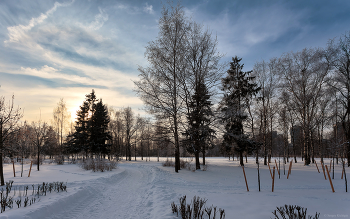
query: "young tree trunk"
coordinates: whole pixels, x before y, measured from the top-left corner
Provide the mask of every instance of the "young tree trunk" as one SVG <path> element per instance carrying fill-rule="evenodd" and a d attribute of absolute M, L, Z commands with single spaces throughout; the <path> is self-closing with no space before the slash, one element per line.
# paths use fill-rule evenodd
<path fill-rule="evenodd" d="M 240 166 L 244 166 L 243 156 L 243 152 L 242 151 L 239 153 L 240 159 Z"/>
<path fill-rule="evenodd" d="M 177 172 L 181 169 L 180 166 L 180 148 L 178 136 L 178 133 L 177 118 L 175 114 L 174 122 L 175 123 L 174 126 L 175 126 L 174 129 L 175 129 L 174 131 L 175 147 L 175 172 Z"/>
<path fill-rule="evenodd" d="M 200 169 L 200 164 L 199 153 L 200 153 L 198 149 L 198 147 L 195 152 L 195 158 L 196 162 L 195 160 L 196 166 L 196 170 Z"/>
<path fill-rule="evenodd" d="M 127 147 L 128 152 L 127 150 L 128 156 L 129 161 L 131 161 L 131 147 L 130 140 Z"/>
<path fill-rule="evenodd" d="M 1 186 L 4 186 L 5 185 L 4 181 L 3 168 L 3 133 L 2 126 L 3 122 L 1 117 L 0 120 L 1 120 L 0 123 L 0 163 L 1 167 L 0 170 Z"/>
<path fill-rule="evenodd" d="M 203 145 L 202 150 L 203 163 L 201 164 L 206 165 L 205 160 L 205 145 Z"/>
<path fill-rule="evenodd" d="M 38 152 L 37 150 L 37 169 L 39 172 L 40 158 L 40 147 L 38 144 L 37 148 Z"/>

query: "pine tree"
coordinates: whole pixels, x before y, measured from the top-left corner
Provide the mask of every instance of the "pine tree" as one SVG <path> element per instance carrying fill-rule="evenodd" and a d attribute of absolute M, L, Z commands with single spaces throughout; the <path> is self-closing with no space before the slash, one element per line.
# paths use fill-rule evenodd
<path fill-rule="evenodd" d="M 205 165 L 205 152 L 208 147 L 208 145 L 214 137 L 215 131 L 210 127 L 211 117 L 213 117 L 213 113 L 211 109 L 212 104 L 209 100 L 210 96 L 207 89 L 205 85 L 202 81 L 198 81 L 196 88 L 195 93 L 192 97 L 192 99 L 189 104 L 189 108 L 190 110 L 187 116 L 188 124 L 188 128 L 185 133 L 182 134 L 186 136 L 186 139 L 182 141 L 185 147 L 186 147 L 187 151 L 195 155 L 196 161 L 196 169 L 200 169 L 199 155 L 201 151 L 203 155 L 203 165 Z"/>
<path fill-rule="evenodd" d="M 237 57 L 232 58 L 232 62 L 230 62 L 230 68 L 227 72 L 228 76 L 222 79 L 222 91 L 224 92 L 224 96 L 221 102 L 220 107 L 222 114 L 221 120 L 225 126 L 225 130 L 223 144 L 224 147 L 234 147 L 234 150 L 240 154 L 240 165 L 243 166 L 243 152 L 250 153 L 254 150 L 257 145 L 258 144 L 251 140 L 244 133 L 243 124 L 247 117 L 246 111 L 247 107 L 248 99 L 252 98 L 260 89 L 253 81 L 255 77 L 249 77 L 252 71 L 244 72 L 242 71 L 244 64 L 239 64 L 242 59 Z"/>

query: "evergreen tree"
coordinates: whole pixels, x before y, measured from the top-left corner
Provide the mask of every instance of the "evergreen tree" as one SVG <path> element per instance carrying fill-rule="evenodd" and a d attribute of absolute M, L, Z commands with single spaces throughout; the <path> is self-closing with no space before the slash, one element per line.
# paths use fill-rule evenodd
<path fill-rule="evenodd" d="M 82 105 L 77 113 L 77 119 L 75 123 L 75 132 L 71 135 L 67 137 L 70 139 L 67 144 L 67 149 L 68 153 L 79 153 L 83 151 L 84 151 L 86 156 L 88 155 L 89 151 L 89 105 L 87 101 L 84 101 Z"/>
<path fill-rule="evenodd" d="M 109 150 L 108 146 L 105 141 L 112 139 L 108 131 L 108 126 L 110 119 L 109 120 L 108 110 L 107 108 L 103 103 L 101 98 L 94 106 L 94 113 L 92 117 L 91 116 L 90 137 L 90 144 L 91 152 L 97 154 L 108 154 Z"/>
<path fill-rule="evenodd" d="M 108 131 L 108 125 L 110 121 L 107 108 L 103 103 L 101 98 L 97 103 L 97 99 L 94 90 L 90 94 L 86 95 L 86 98 L 82 105 L 77 113 L 77 120 L 75 126 L 75 131 L 72 135 L 68 136 L 69 141 L 67 144 L 67 151 L 70 153 L 79 153 L 84 151 L 87 157 L 89 153 L 94 154 L 107 154 L 109 151 L 108 146 L 106 143 L 107 140 L 112 139 Z"/>
<path fill-rule="evenodd" d="M 230 68 L 227 72 L 228 76 L 222 79 L 222 91 L 224 92 L 224 96 L 219 107 L 222 113 L 222 121 L 225 126 L 225 130 L 223 144 L 224 147 L 234 147 L 234 150 L 240 154 L 240 165 L 243 166 L 243 152 L 250 153 L 254 150 L 257 145 L 258 144 L 251 140 L 244 133 L 243 124 L 247 117 L 246 112 L 248 100 L 254 96 L 260 89 L 253 81 L 255 77 L 249 77 L 252 71 L 244 72 L 242 71 L 244 64 L 239 64 L 242 59 L 237 57 L 232 58 L 232 62 L 230 62 Z"/>
<path fill-rule="evenodd" d="M 211 117 L 213 117 L 213 113 L 211 109 L 212 104 L 209 100 L 210 96 L 207 89 L 205 84 L 201 81 L 198 81 L 196 88 L 195 93 L 192 97 L 192 99 L 189 104 L 189 108 L 190 110 L 187 116 L 188 124 L 188 128 L 185 133 L 182 134 L 187 137 L 183 141 L 184 146 L 186 147 L 187 151 L 195 155 L 196 163 L 196 169 L 200 169 L 199 155 L 201 151 L 203 155 L 203 165 L 205 165 L 205 152 L 214 136 L 215 131 L 210 127 Z"/>

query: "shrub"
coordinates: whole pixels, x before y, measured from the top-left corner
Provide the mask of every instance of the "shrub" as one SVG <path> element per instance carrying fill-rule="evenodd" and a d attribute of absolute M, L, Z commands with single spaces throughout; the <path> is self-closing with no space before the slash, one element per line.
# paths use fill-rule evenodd
<path fill-rule="evenodd" d="M 299 206 L 288 205 L 284 205 L 286 206 L 277 207 L 277 210 L 275 210 L 272 212 L 275 217 L 275 219 L 317 219 L 319 218 L 320 213 L 316 213 L 314 217 L 306 215 L 307 209 Z"/>
<path fill-rule="evenodd" d="M 80 163 L 80 165 L 83 169 L 88 170 L 92 170 L 93 172 L 100 171 L 102 172 L 107 171 L 111 171 L 117 167 L 117 162 L 115 161 L 107 161 L 103 159 L 102 160 L 98 159 L 85 159 L 84 161 Z"/>
<path fill-rule="evenodd" d="M 215 206 L 206 207 L 205 204 L 207 200 L 199 197 L 195 196 L 190 204 L 186 204 L 186 196 L 184 196 L 179 198 L 180 206 L 178 206 L 173 202 L 171 203 L 172 213 L 176 213 L 178 218 L 179 213 L 182 219 L 202 219 L 205 214 L 209 219 L 211 218 L 215 219 L 216 218 L 216 214 L 219 213 L 220 219 L 224 219 L 225 217 L 225 210 L 220 208 L 217 211 L 217 207 Z"/>
<path fill-rule="evenodd" d="M 183 160 L 185 159 L 180 159 L 180 168 L 183 169 L 187 169 L 194 172 L 196 169 L 195 170 L 195 165 L 192 164 L 191 161 Z M 171 160 L 167 159 L 166 161 L 162 163 L 162 166 L 167 167 L 175 167 L 175 163 Z"/>
<path fill-rule="evenodd" d="M 34 159 L 32 159 L 33 165 L 37 165 L 38 163 L 38 159 L 36 158 Z M 42 165 L 44 158 L 43 160 L 43 156 L 40 156 L 39 159 L 40 165 Z"/>
<path fill-rule="evenodd" d="M 166 161 L 162 163 L 162 166 L 167 167 L 175 167 L 175 166 L 174 162 L 170 160 L 169 161 L 168 157 Z"/>
<path fill-rule="evenodd" d="M 60 155 L 58 155 L 54 157 L 55 164 L 56 163 L 59 165 L 63 165 L 64 163 L 64 156 Z"/>
<path fill-rule="evenodd" d="M 3 159 L 3 163 L 7 163 L 7 164 L 11 163 L 11 159 L 8 157 L 4 157 Z"/>
<path fill-rule="evenodd" d="M 180 168 L 184 169 L 187 168 L 187 170 L 190 165 L 190 162 L 186 160 L 182 159 L 180 159 Z"/>
<path fill-rule="evenodd" d="M 16 204 L 17 208 L 21 207 L 23 202 L 23 207 L 26 207 L 35 203 L 35 202 L 40 200 L 40 196 L 46 195 L 48 190 L 51 194 L 52 191 L 60 192 L 64 192 L 63 191 L 67 192 L 67 183 L 62 182 L 46 183 L 44 182 L 41 184 L 36 185 L 32 184 L 32 193 L 28 192 L 29 186 L 13 186 L 14 181 L 10 180 L 9 182 L 6 182 L 6 188 L 1 188 L 0 192 L 1 196 L 0 205 L 0 212 L 3 213 L 7 208 L 11 209 L 14 208 L 14 204 Z M 21 200 L 23 196 L 24 200 Z"/>

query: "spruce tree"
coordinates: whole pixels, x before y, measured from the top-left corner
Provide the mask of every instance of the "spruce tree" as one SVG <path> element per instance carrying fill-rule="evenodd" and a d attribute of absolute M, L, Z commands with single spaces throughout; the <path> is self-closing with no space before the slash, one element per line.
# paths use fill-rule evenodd
<path fill-rule="evenodd" d="M 85 96 L 86 98 L 82 105 L 77 113 L 77 120 L 75 124 L 75 132 L 71 135 L 67 137 L 71 140 L 67 143 L 67 151 L 70 153 L 76 153 L 85 152 L 87 157 L 89 153 L 91 154 L 106 155 L 109 151 L 107 140 L 112 139 L 108 131 L 108 125 L 110 121 L 107 108 L 103 103 L 101 98 L 97 103 L 97 99 L 94 90 L 89 94 Z"/>
<path fill-rule="evenodd" d="M 195 155 L 196 163 L 196 169 L 200 169 L 199 155 L 201 151 L 203 155 L 203 165 L 205 165 L 205 152 L 214 136 L 215 131 L 210 127 L 211 119 L 213 117 L 213 113 L 211 109 L 212 104 L 209 100 L 210 96 L 207 89 L 205 84 L 199 80 L 195 88 L 195 92 L 189 104 L 189 112 L 187 116 L 188 124 L 188 128 L 185 133 L 182 134 L 187 137 L 183 141 L 184 146 L 186 147 L 187 151 Z"/>
<path fill-rule="evenodd" d="M 109 120 L 108 110 L 107 108 L 103 103 L 101 98 L 94 106 L 94 113 L 92 117 L 91 116 L 90 129 L 90 144 L 91 152 L 97 154 L 101 154 L 105 155 L 109 153 L 109 149 L 108 147 L 107 140 L 108 140 L 112 139 L 108 131 L 108 126 L 110 119 Z"/>
<path fill-rule="evenodd" d="M 250 153 L 254 150 L 257 144 L 248 137 L 244 132 L 243 123 L 247 118 L 247 114 L 246 114 L 248 99 L 252 98 L 260 89 L 253 81 L 255 77 L 248 76 L 252 73 L 252 71 L 244 72 L 242 71 L 244 64 L 239 64 L 242 59 L 237 57 L 232 58 L 232 62 L 230 62 L 230 68 L 227 72 L 228 75 L 222 79 L 222 90 L 224 94 L 223 98 L 220 104 L 220 109 L 222 113 L 222 121 L 225 126 L 223 145 L 225 147 L 233 147 L 236 152 L 240 154 L 240 165 L 243 166 L 243 152 Z"/>
<path fill-rule="evenodd" d="M 69 141 L 67 144 L 67 149 L 68 153 L 76 153 L 85 152 L 86 157 L 87 156 L 89 152 L 89 125 L 88 127 L 89 121 L 89 105 L 85 100 L 77 113 L 77 120 L 76 120 L 74 128 L 75 128 L 75 132 L 70 136 L 67 137 L 71 139 Z"/>

